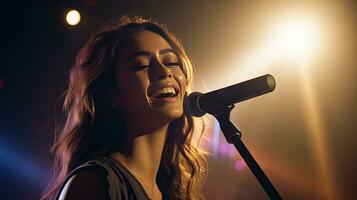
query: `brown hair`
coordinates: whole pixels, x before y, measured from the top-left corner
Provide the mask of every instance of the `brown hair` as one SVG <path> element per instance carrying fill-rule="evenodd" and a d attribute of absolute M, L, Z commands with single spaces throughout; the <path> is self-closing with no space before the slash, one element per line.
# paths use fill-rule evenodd
<path fill-rule="evenodd" d="M 186 97 L 190 92 L 193 78 L 193 65 L 185 52 L 182 44 L 173 33 L 164 26 L 149 19 L 144 19 L 140 17 L 133 17 L 123 16 L 119 20 L 109 23 L 104 29 L 93 36 L 85 45 L 80 52 L 70 73 L 69 85 L 65 95 L 63 109 L 66 114 L 63 126 L 56 137 L 52 150 L 55 154 L 54 176 L 47 190 L 41 199 L 53 199 L 58 192 L 66 176 L 75 168 L 82 163 L 94 158 L 107 155 L 116 151 L 125 134 L 125 127 L 121 114 L 108 106 L 109 96 L 115 85 L 115 80 L 113 71 L 116 58 L 118 54 L 120 41 L 127 35 L 134 32 L 146 30 L 152 31 L 163 37 L 177 53 L 180 60 L 182 69 L 187 79 Z M 164 148 L 156 181 L 165 199 L 202 199 L 200 192 L 206 174 L 207 164 L 203 155 L 204 151 L 199 146 L 192 143 L 193 134 L 196 133 L 194 126 L 196 120 L 185 110 L 184 114 L 170 124 L 169 131 Z M 203 129 L 198 132 L 202 134 Z"/>

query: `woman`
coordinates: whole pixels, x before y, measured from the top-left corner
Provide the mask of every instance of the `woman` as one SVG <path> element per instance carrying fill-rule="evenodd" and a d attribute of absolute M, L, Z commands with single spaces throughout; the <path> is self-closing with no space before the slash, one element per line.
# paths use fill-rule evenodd
<path fill-rule="evenodd" d="M 184 108 L 184 98 L 189 94 L 192 81 L 192 65 L 179 40 L 165 27 L 152 21 L 138 17 L 122 17 L 91 38 L 80 52 L 70 74 L 70 80 L 64 103 L 64 108 L 67 114 L 65 119 L 63 128 L 55 141 L 53 148 L 56 154 L 57 173 L 43 199 L 184 199 L 201 199 L 200 191 L 206 172 L 206 162 L 201 149 L 192 143 L 194 130 L 194 120 Z"/>

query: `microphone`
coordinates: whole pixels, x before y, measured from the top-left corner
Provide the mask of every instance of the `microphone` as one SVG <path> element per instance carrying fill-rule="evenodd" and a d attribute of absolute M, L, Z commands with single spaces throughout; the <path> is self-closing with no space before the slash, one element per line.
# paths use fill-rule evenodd
<path fill-rule="evenodd" d="M 220 89 L 203 94 L 199 92 L 194 92 L 189 95 L 186 99 L 186 103 L 187 107 L 192 115 L 198 117 L 202 117 L 206 112 L 213 115 L 220 112 L 224 109 L 236 103 L 244 101 L 267 93 L 271 92 L 275 89 L 276 83 L 274 78 L 271 74 L 267 74 L 262 76 L 252 79 L 236 84 Z"/>

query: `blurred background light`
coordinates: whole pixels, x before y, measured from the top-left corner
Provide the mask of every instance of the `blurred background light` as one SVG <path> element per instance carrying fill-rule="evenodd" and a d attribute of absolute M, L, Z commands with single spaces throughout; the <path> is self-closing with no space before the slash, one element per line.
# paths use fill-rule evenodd
<path fill-rule="evenodd" d="M 26 154 L 28 153 L 20 151 L 21 147 L 19 149 L 13 148 L 17 146 L 7 142 L 2 138 L 0 138 L 0 169 L 2 170 L 11 171 L 12 176 L 19 180 L 28 182 L 34 185 L 43 187 L 47 183 L 48 179 L 47 175 L 48 170 L 43 166 L 37 163 L 30 158 L 34 156 Z"/>
<path fill-rule="evenodd" d="M 221 137 L 219 137 L 221 132 L 220 130 L 220 126 L 217 120 L 215 119 L 212 120 L 208 122 L 212 124 L 213 124 L 213 129 L 212 146 L 212 151 L 214 155 L 217 155 L 219 150 L 219 144 L 220 146 L 219 141 L 220 143 L 219 139 Z"/>
<path fill-rule="evenodd" d="M 295 17 L 289 16 L 285 17 L 283 16 L 279 18 L 284 19 L 276 24 L 274 24 L 273 28 L 274 32 L 272 33 L 275 37 L 275 45 L 279 44 L 284 46 L 284 52 L 292 53 L 295 56 L 300 59 L 307 59 L 314 54 L 314 51 L 318 49 L 319 45 L 318 41 L 321 36 L 321 30 L 318 29 L 320 25 L 316 21 L 313 16 L 309 16 L 305 14 L 306 15 L 294 16 Z"/>
<path fill-rule="evenodd" d="M 71 11 L 67 12 L 66 17 L 66 21 L 69 25 L 73 26 L 77 25 L 80 21 L 81 20 L 81 16 L 79 12 L 76 10 L 69 10 Z"/>
<path fill-rule="evenodd" d="M 234 165 L 234 166 L 237 171 L 241 171 L 245 168 L 245 164 L 244 160 L 240 159 L 236 161 Z"/>

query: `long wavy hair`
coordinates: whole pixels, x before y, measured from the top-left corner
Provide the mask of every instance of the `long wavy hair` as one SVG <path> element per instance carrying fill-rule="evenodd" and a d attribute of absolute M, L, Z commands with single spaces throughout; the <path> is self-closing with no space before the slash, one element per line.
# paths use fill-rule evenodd
<path fill-rule="evenodd" d="M 187 80 L 186 96 L 190 93 L 193 79 L 193 65 L 185 52 L 181 41 L 162 24 L 144 18 L 123 16 L 119 20 L 113 21 L 106 25 L 104 29 L 92 36 L 82 49 L 77 57 L 73 67 L 70 72 L 69 86 L 65 93 L 63 109 L 65 113 L 61 128 L 57 132 L 53 146 L 51 151 L 55 153 L 54 170 L 54 175 L 42 199 L 54 199 L 67 175 L 82 163 L 95 158 L 108 155 L 118 150 L 125 135 L 125 125 L 120 112 L 110 106 L 111 93 L 115 88 L 115 79 L 113 71 L 120 47 L 120 43 L 125 39 L 127 35 L 139 31 L 147 30 L 157 33 L 167 41 L 177 54 L 181 63 L 181 67 Z M 201 188 L 206 177 L 207 165 L 204 151 L 198 143 L 193 143 L 193 135 L 203 135 L 203 120 L 194 119 L 186 109 L 181 117 L 170 123 L 169 128 L 156 180 L 164 199 L 202 199 Z M 193 126 L 197 122 L 201 122 L 202 126 Z"/>

